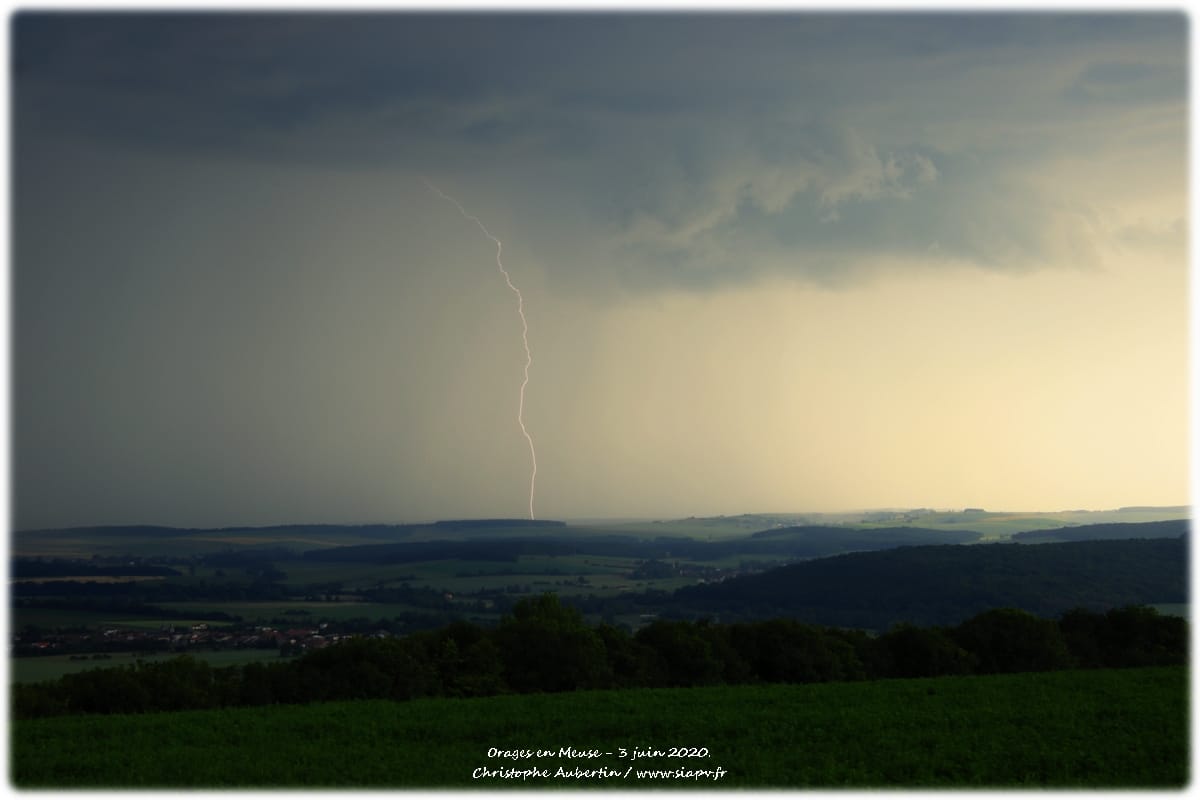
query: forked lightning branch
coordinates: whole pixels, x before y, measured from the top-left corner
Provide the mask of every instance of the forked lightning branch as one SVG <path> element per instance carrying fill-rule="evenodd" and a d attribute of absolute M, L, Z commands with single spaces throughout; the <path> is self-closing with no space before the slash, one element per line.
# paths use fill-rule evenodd
<path fill-rule="evenodd" d="M 464 218 L 475 223 L 485 236 L 496 244 L 496 264 L 507 285 L 517 298 L 517 312 L 522 324 L 522 340 L 526 358 L 524 366 L 524 377 L 520 387 L 517 420 L 523 434 L 528 443 L 531 459 L 531 471 L 529 497 L 529 519 L 535 519 L 534 502 L 537 468 L 536 453 L 533 440 L 525 425 L 523 418 L 525 391 L 529 381 L 529 370 L 532 363 L 532 358 L 528 340 L 528 326 L 524 311 L 523 295 L 512 280 L 502 261 L 502 241 L 490 233 L 479 218 L 467 212 L 459 202 L 427 181 L 423 181 L 428 189 L 455 206 Z"/>

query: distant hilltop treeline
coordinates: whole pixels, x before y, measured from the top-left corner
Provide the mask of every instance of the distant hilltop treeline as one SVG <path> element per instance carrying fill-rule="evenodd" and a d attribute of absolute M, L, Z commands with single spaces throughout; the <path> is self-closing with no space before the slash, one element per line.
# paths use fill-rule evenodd
<path fill-rule="evenodd" d="M 1117 511 L 1124 512 L 1177 512 L 1186 514 L 1190 513 L 1191 506 L 1187 505 L 1179 506 L 1129 506 L 1117 508 Z"/>
<path fill-rule="evenodd" d="M 1187 535 L 1189 531 L 1190 519 L 1134 523 L 1103 523 L 1024 532 L 1013 534 L 1012 541 L 1020 543 L 1032 543 L 1073 542 L 1092 540 L 1110 540 L 1164 538 L 1172 538 Z"/>
<path fill-rule="evenodd" d="M 439 529 L 457 530 L 482 528 L 545 527 L 566 527 L 566 522 L 553 520 L 497 518 L 495 519 L 477 519 L 445 520 L 434 523 L 433 527 Z"/>
<path fill-rule="evenodd" d="M 204 528 L 186 528 L 152 525 L 124 525 L 90 526 L 19 530 L 18 534 L 60 534 L 67 533 L 84 536 L 174 536 L 224 534 L 249 531 L 269 532 L 280 531 L 308 533 L 350 532 L 369 537 L 403 536 L 411 532 L 433 529 L 457 531 L 479 529 L 532 528 L 566 527 L 566 522 L 554 520 L 507 518 L 445 520 L 423 523 L 314 524 L 285 524 L 261 526 L 231 526 Z"/>

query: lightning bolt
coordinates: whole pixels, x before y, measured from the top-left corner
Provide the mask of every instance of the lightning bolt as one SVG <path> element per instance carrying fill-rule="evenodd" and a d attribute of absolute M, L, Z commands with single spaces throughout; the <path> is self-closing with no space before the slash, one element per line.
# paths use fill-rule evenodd
<path fill-rule="evenodd" d="M 467 212 L 459 202 L 433 185 L 428 180 L 422 180 L 426 187 L 431 191 L 455 206 L 464 218 L 475 223 L 485 236 L 496 244 L 496 263 L 509 289 L 517 296 L 517 310 L 522 326 L 522 340 L 526 358 L 524 368 L 524 378 L 520 388 L 517 420 L 529 447 L 532 465 L 529 496 L 529 519 L 534 520 L 534 503 L 537 469 L 536 453 L 533 440 L 527 429 L 523 420 L 525 393 L 529 380 L 529 370 L 532 363 L 532 358 L 528 340 L 528 326 L 524 311 L 523 295 L 512 281 L 509 273 L 502 263 L 502 242 L 490 233 L 479 218 Z"/>

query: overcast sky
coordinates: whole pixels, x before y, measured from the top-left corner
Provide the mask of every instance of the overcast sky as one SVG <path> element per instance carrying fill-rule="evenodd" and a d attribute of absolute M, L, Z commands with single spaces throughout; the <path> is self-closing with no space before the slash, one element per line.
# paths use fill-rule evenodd
<path fill-rule="evenodd" d="M 1187 19 L 1183 14 L 627 15 L 61 15 L 18 14 L 12 23 L 13 149 L 13 511 L 16 528 L 129 523 L 203 526 L 297 522 L 382 522 L 477 516 L 529 516 L 532 462 L 522 420 L 537 452 L 536 517 L 671 516 L 929 506 L 1042 511 L 1188 502 Z M 520 421 L 517 414 L 525 360 L 517 301 L 497 266 L 497 245 L 424 181 L 453 198 L 503 244 L 502 262 L 522 296 L 532 362 Z"/>

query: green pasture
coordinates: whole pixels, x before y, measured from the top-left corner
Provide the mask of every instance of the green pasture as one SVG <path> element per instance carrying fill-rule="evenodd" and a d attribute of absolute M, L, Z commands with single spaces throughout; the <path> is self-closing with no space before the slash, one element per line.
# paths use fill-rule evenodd
<path fill-rule="evenodd" d="M 174 628 L 178 631 L 199 624 L 204 624 L 214 629 L 230 626 L 234 623 L 222 620 L 170 618 L 150 618 L 146 617 L 130 618 L 115 618 L 110 616 L 104 624 L 123 629 L 148 630 L 152 631 L 167 628 Z"/>
<path fill-rule="evenodd" d="M 120 612 L 61 609 L 22 608 L 13 609 L 10 624 L 14 631 L 18 631 L 29 625 L 48 630 L 60 629 L 114 627 L 144 630 L 157 630 L 166 626 L 187 626 L 203 623 L 215 628 L 232 624 L 226 621 L 197 618 L 187 619 L 183 618 L 152 616 L 130 617 Z M 227 604 L 198 602 L 193 605 L 196 611 L 222 611 Z"/>
<path fill-rule="evenodd" d="M 392 702 L 374 701 L 132 715 L 62 717 L 12 722 L 11 777 L 17 788 L 384 788 L 681 790 L 901 788 L 1026 789 L 1181 789 L 1189 780 L 1187 669 L 1153 668 L 822 684 L 634 690 Z M 633 752 L 674 748 L 696 748 L 690 756 L 632 758 Z M 518 777 L 502 770 L 549 769 L 551 777 Z M 610 777 L 574 777 L 574 769 L 612 769 Z M 547 750 L 548 756 L 488 754 L 492 750 Z M 566 747 L 600 752 L 596 758 L 560 753 Z M 667 777 L 637 776 L 636 769 L 670 770 Z M 553 776 L 561 767 L 573 777 Z"/>
<path fill-rule="evenodd" d="M 630 522 L 619 523 L 570 526 L 590 535 L 617 534 L 622 535 L 633 535 L 651 538 L 664 537 L 682 537 L 714 541 L 744 537 L 757 532 L 779 526 L 825 523 L 810 523 L 814 515 L 798 514 L 747 514 L 737 516 Z"/>
<path fill-rule="evenodd" d="M 481 590 L 498 591 L 514 585 L 529 586 L 536 591 L 549 589 L 560 590 L 565 594 L 578 593 L 609 594 L 627 590 L 653 588 L 671 589 L 694 582 L 690 579 L 634 580 L 627 574 L 639 565 L 643 559 L 587 555 L 521 555 L 515 561 L 439 560 L 382 565 L 352 562 L 279 561 L 275 566 L 287 574 L 286 584 L 294 588 L 315 584 L 338 582 L 347 593 L 382 585 L 396 585 L 401 583 L 459 594 L 473 593 Z M 588 580 L 584 585 L 577 582 L 581 576 Z M 736 565 L 738 559 L 725 559 Z"/>
<path fill-rule="evenodd" d="M 83 628 L 100 626 L 113 618 L 111 612 L 73 609 L 37 608 L 16 607 L 10 609 L 10 630 L 18 631 L 28 625 L 50 630 L 61 628 Z"/>
<path fill-rule="evenodd" d="M 696 582 L 694 578 L 679 577 L 650 580 L 634 580 L 625 575 L 585 575 L 587 583 L 578 583 L 578 576 L 561 575 L 527 574 L 523 575 L 476 577 L 472 578 L 450 578 L 440 581 L 430 581 L 427 585 L 454 593 L 461 593 L 458 599 L 469 600 L 467 593 L 481 589 L 500 590 L 513 584 L 528 586 L 532 595 L 550 591 L 564 596 L 581 595 L 611 596 L 625 592 L 640 592 L 652 589 L 670 591 Z"/>
<path fill-rule="evenodd" d="M 446 560 L 414 563 L 409 565 L 414 577 L 408 582 L 414 586 L 422 586 L 456 592 L 468 592 L 483 589 L 494 590 L 517 584 L 556 584 L 563 581 L 576 581 L 581 575 L 592 582 L 596 580 L 630 582 L 611 566 L 615 559 L 584 555 L 575 556 L 522 555 L 512 562 Z M 639 563 L 639 559 L 623 559 L 621 568 L 631 569 Z"/>
<path fill-rule="evenodd" d="M 321 562 L 296 559 L 273 562 L 275 567 L 287 575 L 282 584 L 295 588 L 313 584 L 341 582 L 344 591 L 409 580 L 415 574 L 410 564 L 389 564 L 346 562 Z"/>
<path fill-rule="evenodd" d="M 597 582 L 594 578 L 591 585 L 568 584 L 552 587 L 556 593 L 564 595 L 580 594 L 584 595 L 593 594 L 600 596 L 609 596 L 629 592 L 640 592 L 651 590 L 673 591 L 684 586 L 694 585 L 698 579 L 690 577 L 677 577 L 648 580 L 634 580 L 621 576 L 615 576 L 606 582 Z M 544 586 L 535 586 L 536 589 L 548 589 Z"/>
<path fill-rule="evenodd" d="M 379 585 L 406 582 L 416 586 L 449 587 L 445 581 L 483 577 L 505 578 L 554 575 L 567 576 L 612 574 L 634 569 L 642 559 L 583 555 L 554 556 L 544 555 L 521 555 L 514 561 L 447 559 L 414 562 L 381 564 L 358 562 L 324 562 L 304 560 L 277 561 L 274 566 L 287 574 L 284 584 L 295 587 L 340 581 L 345 591 Z"/>
<path fill-rule="evenodd" d="M 300 552 L 314 549 L 361 544 L 378 543 L 379 540 L 357 535 L 350 530 L 333 535 L 313 533 L 296 529 L 282 528 L 278 529 L 241 529 L 172 535 L 127 533 L 117 534 L 93 534 L 77 531 L 14 532 L 10 538 L 11 555 L 69 558 L 88 558 L 93 555 L 112 556 L 131 554 L 146 557 L 178 557 L 263 547 L 282 547 Z"/>
<path fill-rule="evenodd" d="M 86 660 L 73 660 L 66 655 L 26 657 L 9 659 L 9 683 L 26 683 L 57 679 L 64 675 L 91 669 L 111 668 L 121 666 L 132 666 L 138 661 L 152 662 L 176 657 L 179 653 L 135 654 L 126 652 L 110 653 L 108 659 L 94 659 L 89 656 Z M 275 648 L 212 651 L 206 650 L 189 650 L 188 654 L 205 661 L 215 668 L 263 661 L 280 660 L 279 651 Z"/>
<path fill-rule="evenodd" d="M 238 602 L 188 601 L 186 602 L 164 603 L 160 606 L 177 612 L 197 614 L 203 612 L 219 611 L 242 618 L 242 624 L 266 624 L 269 620 L 280 619 L 292 620 L 297 628 L 325 620 L 343 621 L 360 618 L 375 619 L 389 618 L 401 614 L 425 610 L 410 605 L 395 603 L 289 601 Z"/>

